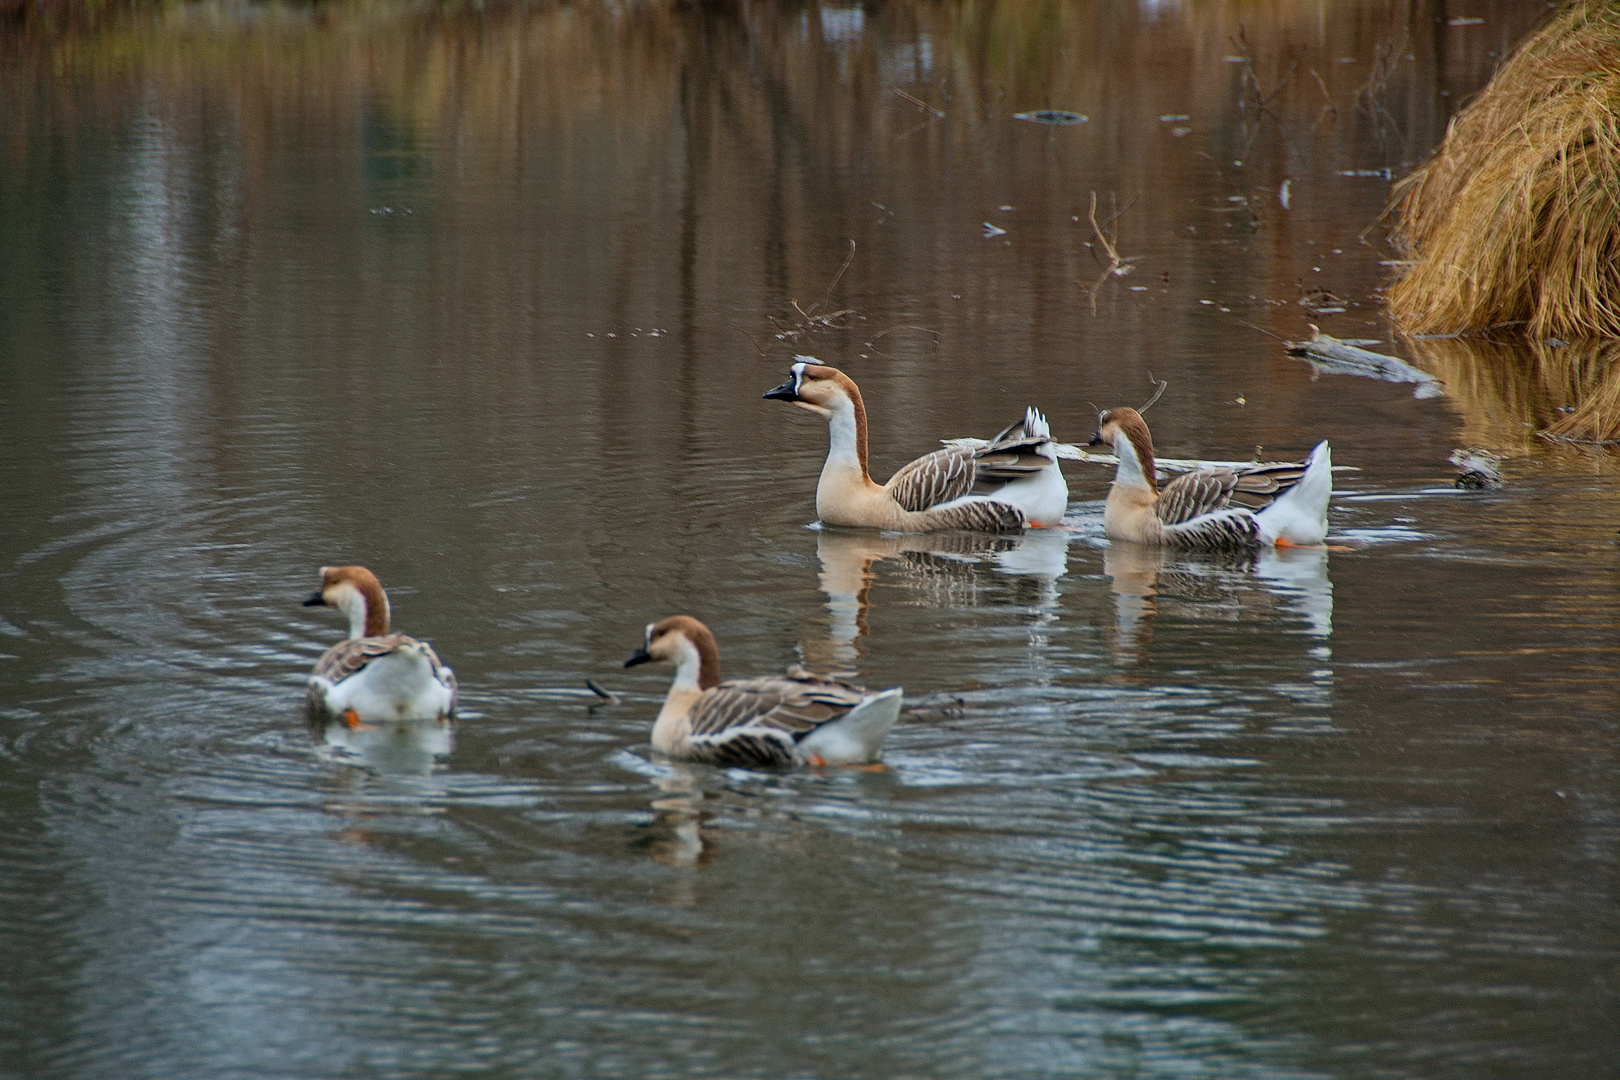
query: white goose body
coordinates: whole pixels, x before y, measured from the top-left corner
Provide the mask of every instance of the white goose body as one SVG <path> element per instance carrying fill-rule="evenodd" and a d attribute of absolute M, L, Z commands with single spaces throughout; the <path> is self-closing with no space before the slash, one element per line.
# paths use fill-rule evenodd
<path fill-rule="evenodd" d="M 453 713 L 457 687 L 454 671 L 442 663 L 430 645 L 404 634 L 389 633 L 390 607 L 379 580 L 363 566 L 322 567 L 322 587 L 305 602 L 305 606 L 332 606 L 348 616 L 350 638 L 328 649 L 317 663 L 308 683 L 307 705 L 312 715 L 342 718 L 350 724 L 447 718 Z"/>
<path fill-rule="evenodd" d="M 1193 549 L 1217 549 L 1281 545 L 1310 546 L 1322 544 L 1328 532 L 1327 513 L 1332 487 L 1331 451 L 1326 440 L 1317 445 L 1304 463 L 1267 463 L 1247 467 L 1203 469 L 1184 473 L 1158 486 L 1150 432 L 1137 409 L 1119 408 L 1102 413 L 1092 444 L 1112 444 L 1119 464 L 1104 507 L 1104 532 L 1109 539 Z"/>
<path fill-rule="evenodd" d="M 885 738 L 896 722 L 904 698 L 901 687 L 874 693 L 843 681 L 794 669 L 782 676 L 719 681 L 718 650 L 711 632 L 699 621 L 687 616 L 675 616 L 647 626 L 643 646 L 624 663 L 628 667 L 661 659 L 675 663 L 675 677 L 651 733 L 652 748 L 667 756 L 727 766 L 780 767 L 795 765 L 857 765 L 878 761 Z"/>
<path fill-rule="evenodd" d="M 1067 509 L 1068 490 L 1054 451 L 1046 418 L 1034 408 L 1027 409 L 1024 418 L 985 443 L 951 444 L 902 466 L 884 485 L 872 481 L 867 462 L 867 418 L 858 386 L 841 371 L 805 360 L 794 363 L 789 379 L 763 396 L 791 402 L 828 420 L 830 448 L 817 485 L 816 507 L 819 519 L 827 524 L 910 532 L 962 529 L 1001 532 L 1058 525 Z"/>

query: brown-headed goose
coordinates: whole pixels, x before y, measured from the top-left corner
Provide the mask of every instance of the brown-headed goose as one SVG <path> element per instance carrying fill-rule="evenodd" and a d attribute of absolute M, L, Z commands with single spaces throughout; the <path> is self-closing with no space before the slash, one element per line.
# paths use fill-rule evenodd
<path fill-rule="evenodd" d="M 364 566 L 323 567 L 321 588 L 305 601 L 304 606 L 331 606 L 349 618 L 349 638 L 327 650 L 317 663 L 308 683 L 307 704 L 313 716 L 328 715 L 341 718 L 351 726 L 366 722 L 447 718 L 453 713 L 457 687 L 453 670 L 441 662 L 431 645 L 403 634 L 389 633 L 391 607 L 377 577 Z"/>
<path fill-rule="evenodd" d="M 817 488 L 816 505 L 819 520 L 832 525 L 876 528 L 898 532 L 927 532 L 949 528 L 999 532 L 1058 525 L 1067 509 L 1068 490 L 1054 451 L 1046 418 L 1030 407 L 1023 418 L 983 445 L 949 445 L 902 466 L 884 485 L 874 482 L 868 470 L 867 415 L 858 386 L 842 371 L 802 358 L 793 365 L 788 380 L 762 396 L 790 402 L 829 421 L 830 446 Z"/>
<path fill-rule="evenodd" d="M 1160 486 L 1157 481 L 1151 434 L 1138 409 L 1123 407 L 1101 412 L 1091 445 L 1111 444 L 1118 459 L 1117 472 L 1104 505 L 1104 532 L 1109 539 L 1193 549 L 1224 549 L 1273 545 L 1319 546 L 1328 534 L 1327 511 L 1332 485 L 1330 444 L 1319 442 L 1304 463 L 1267 463 L 1250 466 L 1201 469 L 1179 475 Z"/>
<path fill-rule="evenodd" d="M 646 626 L 643 645 L 624 663 L 626 668 L 653 661 L 674 662 L 676 675 L 650 735 L 653 749 L 668 756 L 726 766 L 779 767 L 802 763 L 816 766 L 865 764 L 879 760 L 883 741 L 897 720 L 904 692 L 898 687 L 875 693 L 839 680 L 794 669 L 782 676 L 720 681 L 718 650 L 713 636 L 705 624 L 690 616 L 674 616 Z"/>

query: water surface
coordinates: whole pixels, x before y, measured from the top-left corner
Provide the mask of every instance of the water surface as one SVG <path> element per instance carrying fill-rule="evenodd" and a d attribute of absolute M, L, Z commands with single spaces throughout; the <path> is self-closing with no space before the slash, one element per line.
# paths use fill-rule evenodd
<path fill-rule="evenodd" d="M 1500 375 L 1530 351 L 1392 340 L 1375 295 L 1394 258 L 1374 222 L 1399 178 L 1543 8 L 1537 3 L 1141 4 L 193 6 L 9 24 L 0 55 L 0 948 L 0 1072 L 27 1077 L 1605 1077 L 1620 1057 L 1616 764 L 1616 487 L 1612 457 L 1535 438 L 1571 401 L 1564 383 Z M 1149 418 L 1165 456 L 1295 456 L 1326 436 L 1340 465 L 1332 550 L 1236 561 L 1111 547 L 1100 535 L 1107 472 L 1074 464 L 1067 528 L 1026 537 L 906 536 L 811 528 L 824 425 L 760 396 L 800 353 L 845 367 L 865 390 L 879 474 L 955 435 L 988 435 L 1037 403 L 1070 441 L 1090 435 L 1094 405 L 1138 404 L 1169 379 Z M 650 620 L 678 612 L 711 624 L 731 675 L 806 663 L 908 691 L 883 772 L 751 773 L 663 763 L 645 745 L 667 671 L 619 668 Z M 310 734 L 298 714 L 306 671 L 343 629 L 335 613 L 301 607 L 323 564 L 365 562 L 389 586 L 398 627 L 435 641 L 464 687 L 455 727 Z M 1302 339 L 1311 325 L 1405 356 L 1446 381 L 1447 395 L 1314 371 L 1260 331 Z M 1507 455 L 1503 490 L 1456 492 L 1450 450 L 1479 442 Z M 1096 219 L 1131 272 L 1112 275 L 1090 216 Z M 1086 116 L 1060 127 L 1015 118 L 1042 109 Z M 625 697 L 596 705 L 587 676 Z"/>

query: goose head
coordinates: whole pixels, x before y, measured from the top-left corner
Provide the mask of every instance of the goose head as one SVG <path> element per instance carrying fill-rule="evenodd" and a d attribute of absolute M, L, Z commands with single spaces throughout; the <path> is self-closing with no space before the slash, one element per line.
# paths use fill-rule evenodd
<path fill-rule="evenodd" d="M 321 586 L 304 602 L 304 606 L 330 606 L 344 613 L 350 622 L 350 638 L 388 634 L 391 613 L 387 597 L 376 575 L 363 566 L 321 567 Z"/>
<path fill-rule="evenodd" d="M 859 390 L 850 378 L 838 369 L 816 363 L 811 358 L 803 358 L 793 364 L 788 379 L 762 396 L 767 399 L 784 400 L 828 420 L 838 411 L 854 406 L 858 411 L 860 400 Z"/>
<path fill-rule="evenodd" d="M 643 645 L 624 662 L 626 668 L 658 660 L 676 664 L 676 684 L 689 682 L 704 690 L 719 684 L 718 650 L 712 632 L 700 621 L 689 616 L 674 616 L 645 626 Z"/>
<path fill-rule="evenodd" d="M 1097 430 L 1089 441 L 1090 446 L 1110 445 L 1120 460 L 1121 478 L 1133 474 L 1155 489 L 1155 463 L 1151 433 L 1139 411 L 1129 407 L 1119 407 L 1104 411 L 1099 415 Z"/>

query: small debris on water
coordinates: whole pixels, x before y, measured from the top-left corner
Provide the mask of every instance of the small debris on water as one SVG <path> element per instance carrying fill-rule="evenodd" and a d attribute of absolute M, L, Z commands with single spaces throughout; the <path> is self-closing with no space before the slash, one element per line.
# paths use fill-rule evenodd
<path fill-rule="evenodd" d="M 1298 304 L 1319 313 L 1331 313 L 1344 312 L 1348 302 L 1325 289 L 1317 288 L 1306 289 L 1301 282 L 1300 286 L 1301 294 L 1297 301 Z M 1319 273 L 1321 268 L 1312 268 Z"/>
<path fill-rule="evenodd" d="M 1479 490 L 1495 489 L 1502 486 L 1503 479 L 1500 467 L 1501 458 L 1481 446 L 1468 449 L 1455 449 L 1448 459 L 1464 471 L 1453 482 L 1458 489 Z"/>
<path fill-rule="evenodd" d="M 620 704 L 621 698 L 616 694 L 604 689 L 593 680 L 586 678 L 586 687 L 594 694 L 608 704 Z"/>
<path fill-rule="evenodd" d="M 1007 230 L 999 228 L 988 222 L 983 222 L 983 238 L 991 238 L 1005 234 Z"/>
<path fill-rule="evenodd" d="M 1483 24 L 1485 19 L 1476 17 L 1460 17 L 1448 20 L 1447 25 L 1451 27 L 1457 27 Z"/>
<path fill-rule="evenodd" d="M 1014 118 L 1036 123 L 1055 125 L 1071 125 L 1087 122 L 1088 118 L 1086 115 L 1063 110 L 1037 110 L 1014 114 Z"/>
<path fill-rule="evenodd" d="M 1169 123 L 1189 120 L 1191 115 L 1185 114 L 1166 114 L 1158 117 L 1158 121 Z"/>
<path fill-rule="evenodd" d="M 1378 169 L 1362 169 L 1342 170 L 1338 171 L 1338 175 L 1347 177 L 1370 178 L 1377 178 L 1389 181 L 1392 177 L 1392 170 L 1386 167 Z"/>

